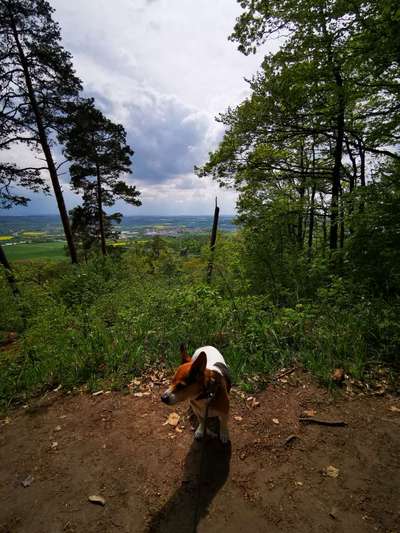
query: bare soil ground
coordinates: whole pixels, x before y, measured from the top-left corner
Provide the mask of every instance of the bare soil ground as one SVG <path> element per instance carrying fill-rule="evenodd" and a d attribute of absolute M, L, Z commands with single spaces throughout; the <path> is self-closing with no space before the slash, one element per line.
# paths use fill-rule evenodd
<path fill-rule="evenodd" d="M 249 401 L 237 391 L 232 392 L 231 425 L 232 446 L 224 447 L 214 439 L 207 439 L 199 497 L 198 532 L 268 533 L 283 532 L 400 532 L 400 398 L 387 395 L 381 397 L 334 395 L 317 387 L 306 375 L 269 386 Z M 0 421 L 0 533 L 123 532 L 191 532 L 198 491 L 200 444 L 194 442 L 186 404 L 173 409 L 181 416 L 177 429 L 165 423 L 172 410 L 158 401 L 163 384 L 153 381 L 145 395 L 113 393 L 99 395 L 50 393 L 40 400 L 11 412 Z M 299 417 L 305 411 L 314 411 L 318 417 L 346 420 L 347 427 L 330 427 L 299 424 Z M 101 495 L 106 501 L 104 507 L 88 502 L 89 495 Z"/>

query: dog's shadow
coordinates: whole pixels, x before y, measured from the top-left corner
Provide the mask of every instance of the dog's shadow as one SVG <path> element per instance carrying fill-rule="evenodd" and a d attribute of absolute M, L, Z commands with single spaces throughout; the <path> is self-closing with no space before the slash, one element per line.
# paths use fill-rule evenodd
<path fill-rule="evenodd" d="M 211 502 L 228 478 L 231 454 L 231 445 L 224 445 L 216 438 L 206 438 L 204 445 L 204 453 L 200 474 L 201 450 L 203 442 L 193 441 L 185 461 L 183 477 L 181 484 L 166 503 L 151 519 L 146 530 L 149 533 L 181 533 L 194 532 L 199 522 L 207 513 Z"/>

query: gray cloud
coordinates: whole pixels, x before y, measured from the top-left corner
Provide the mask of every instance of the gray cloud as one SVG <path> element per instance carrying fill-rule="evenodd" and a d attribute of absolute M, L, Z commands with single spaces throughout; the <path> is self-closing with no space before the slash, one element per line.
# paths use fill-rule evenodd
<path fill-rule="evenodd" d="M 234 195 L 223 192 L 207 179 L 198 180 L 193 174 L 193 165 L 204 163 L 208 152 L 215 147 L 222 133 L 219 125 L 215 124 L 213 117 L 229 105 L 234 105 L 249 93 L 243 77 L 251 78 L 261 58 L 243 56 L 236 51 L 236 45 L 226 40 L 241 9 L 235 0 L 215 0 L 211 2 L 156 0 L 120 0 L 116 3 L 104 0 L 51 0 L 56 10 L 55 17 L 61 23 L 64 46 L 72 53 L 77 73 L 83 81 L 86 95 L 95 97 L 98 104 L 108 117 L 123 124 L 127 130 L 129 142 L 134 150 L 132 180 L 143 192 L 143 207 L 134 211 L 144 213 L 207 213 L 216 193 L 226 199 L 226 212 L 233 212 Z M 56 208 L 50 209 L 48 200 L 35 195 L 31 207 L 25 212 L 55 212 Z M 64 188 L 69 208 L 79 200 L 69 192 L 66 183 Z M 117 207 L 127 213 L 126 206 Z"/>

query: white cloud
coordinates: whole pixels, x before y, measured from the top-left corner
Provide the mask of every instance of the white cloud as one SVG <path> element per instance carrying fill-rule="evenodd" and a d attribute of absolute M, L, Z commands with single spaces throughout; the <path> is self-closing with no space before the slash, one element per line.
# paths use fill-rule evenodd
<path fill-rule="evenodd" d="M 118 204 L 118 208 L 124 213 L 159 214 L 208 213 L 212 211 L 213 199 L 217 191 L 223 211 L 227 214 L 233 212 L 235 195 L 232 191 L 224 192 L 209 180 L 199 179 L 193 175 L 193 165 L 205 162 L 209 151 L 215 148 L 222 134 L 221 125 L 214 122 L 214 116 L 243 99 L 249 92 L 244 78 L 256 73 L 261 57 L 245 57 L 236 50 L 236 45 L 227 39 L 241 10 L 235 0 L 120 0 L 113 2 L 106 0 L 51 0 L 56 11 L 54 16 L 61 24 L 64 45 L 73 55 L 75 67 L 84 84 L 87 94 L 94 95 L 99 105 L 114 119 L 123 122 L 135 152 L 133 160 L 133 180 L 142 192 L 143 207 L 136 210 Z M 67 193 L 67 204 L 76 203 L 76 198 Z M 38 199 L 32 206 L 38 205 Z"/>

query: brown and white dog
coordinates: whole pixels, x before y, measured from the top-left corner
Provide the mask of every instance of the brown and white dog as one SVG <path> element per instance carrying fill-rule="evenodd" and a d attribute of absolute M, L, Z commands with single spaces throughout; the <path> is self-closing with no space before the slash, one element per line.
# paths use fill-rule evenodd
<path fill-rule="evenodd" d="M 177 370 L 170 386 L 161 397 L 162 401 L 169 405 L 188 400 L 199 421 L 199 425 L 195 433 L 195 439 L 201 439 L 204 431 L 206 405 L 211 395 L 208 413 L 208 417 L 218 417 L 220 424 L 220 439 L 224 444 L 229 441 L 228 421 L 229 411 L 229 399 L 228 395 L 231 385 L 228 369 L 222 354 L 213 346 L 205 346 L 197 349 L 191 358 L 184 345 L 181 345 L 181 359 L 182 363 Z M 209 434 L 214 435 L 211 431 L 207 430 Z"/>

